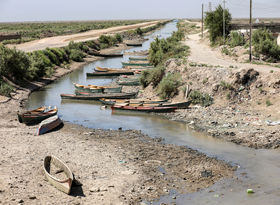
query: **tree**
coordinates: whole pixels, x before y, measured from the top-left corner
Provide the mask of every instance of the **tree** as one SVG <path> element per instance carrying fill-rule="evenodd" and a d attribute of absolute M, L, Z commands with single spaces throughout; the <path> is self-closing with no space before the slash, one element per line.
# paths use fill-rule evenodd
<path fill-rule="evenodd" d="M 218 37 L 222 37 L 223 35 L 223 11 L 224 11 L 221 5 L 219 5 L 214 12 L 206 12 L 205 25 L 207 26 L 205 27 L 209 29 L 210 39 L 210 41 L 214 44 Z M 231 23 L 232 18 L 231 14 L 230 14 L 228 9 L 226 9 L 225 12 L 225 19 L 226 35 L 228 35 L 230 31 L 229 26 L 230 21 Z"/>

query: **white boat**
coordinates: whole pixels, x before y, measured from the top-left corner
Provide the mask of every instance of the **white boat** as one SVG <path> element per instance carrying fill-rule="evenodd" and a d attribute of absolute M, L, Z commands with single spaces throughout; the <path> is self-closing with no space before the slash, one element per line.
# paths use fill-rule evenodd
<path fill-rule="evenodd" d="M 50 131 L 54 129 L 59 126 L 62 122 L 60 118 L 56 115 L 54 116 L 53 116 L 42 121 L 39 126 L 37 133 L 37 135 L 41 135 Z"/>

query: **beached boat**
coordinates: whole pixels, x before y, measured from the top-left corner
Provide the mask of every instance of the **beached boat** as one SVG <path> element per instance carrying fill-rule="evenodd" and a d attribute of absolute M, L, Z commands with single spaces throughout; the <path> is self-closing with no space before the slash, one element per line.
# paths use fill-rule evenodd
<path fill-rule="evenodd" d="M 148 61 L 148 57 L 129 57 L 129 60 L 132 61 Z"/>
<path fill-rule="evenodd" d="M 149 63 L 145 62 L 122 62 L 122 65 L 125 66 L 140 66 L 144 67 L 149 66 L 153 66 Z"/>
<path fill-rule="evenodd" d="M 102 72 L 98 72 L 86 73 L 87 77 L 96 76 L 113 76 L 128 75 L 134 75 L 134 71 L 131 71 L 127 70 L 123 71 L 119 70 L 121 71 L 114 71 Z"/>
<path fill-rule="evenodd" d="M 18 112 L 17 114 L 18 118 L 18 120 L 21 124 L 23 122 L 23 118 L 22 120 L 24 113 L 25 115 L 28 114 L 37 114 L 45 111 L 46 110 L 46 106 L 42 106 L 44 107 L 40 107 L 36 109 L 28 111 L 26 111 L 22 113 Z"/>
<path fill-rule="evenodd" d="M 56 107 L 52 108 L 53 107 L 41 107 L 34 110 L 28 111 L 24 113 L 18 113 L 18 119 L 19 121 L 28 125 L 32 125 L 37 124 L 46 119 L 57 114 L 57 110 L 58 111 Z"/>
<path fill-rule="evenodd" d="M 123 110 L 130 111 L 147 112 L 159 112 L 157 113 L 172 112 L 174 111 L 178 108 L 174 107 L 156 107 L 140 106 L 129 106 L 123 105 L 125 106 L 121 105 L 114 105 L 112 106 L 111 107 L 112 111 L 115 110 Z"/>
<path fill-rule="evenodd" d="M 135 97 L 137 94 L 137 92 L 129 93 L 87 93 L 79 92 L 79 94 L 78 95 L 70 94 L 62 94 L 60 95 L 62 99 L 66 99 L 81 100 L 99 100 L 101 98 L 111 98 L 122 99 L 135 98 Z"/>
<path fill-rule="evenodd" d="M 69 168 L 65 163 L 56 157 L 54 156 L 46 156 L 44 160 L 43 169 L 46 177 L 49 182 L 59 190 L 67 194 L 70 194 L 71 189 L 73 180 L 74 179 L 72 171 Z M 59 175 L 59 176 L 55 176 L 56 174 L 57 172 Z M 61 176 L 62 174 L 62 177 L 59 177 Z"/>
<path fill-rule="evenodd" d="M 119 104 L 119 103 L 136 104 L 158 104 L 163 103 L 168 101 L 166 100 L 146 100 L 130 99 L 106 99 L 103 98 L 99 99 L 99 101 L 106 105 L 113 105 L 117 103 Z"/>
<path fill-rule="evenodd" d="M 60 118 L 56 115 L 51 117 L 50 117 L 42 121 L 39 126 L 37 133 L 37 135 L 41 135 L 46 133 L 54 129 L 59 126 L 62 122 Z"/>
<path fill-rule="evenodd" d="M 87 85 L 89 86 L 82 85 L 75 83 L 73 83 L 76 89 L 80 91 L 94 93 L 102 93 L 103 89 L 101 86 L 95 86 Z"/>
<path fill-rule="evenodd" d="M 124 55 L 121 53 L 107 53 L 109 54 L 97 52 L 93 52 L 93 55 L 103 57 L 121 57 Z"/>

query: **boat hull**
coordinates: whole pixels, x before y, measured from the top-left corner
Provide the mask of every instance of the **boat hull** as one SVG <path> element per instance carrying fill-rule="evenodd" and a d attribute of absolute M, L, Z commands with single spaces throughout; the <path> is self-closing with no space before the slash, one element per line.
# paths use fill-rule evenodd
<path fill-rule="evenodd" d="M 125 66 L 140 66 L 144 67 L 149 66 L 153 66 L 149 63 L 130 63 L 122 62 L 122 65 Z"/>
<path fill-rule="evenodd" d="M 119 85 L 128 86 L 139 86 L 140 84 L 139 80 L 135 81 L 117 81 L 118 86 Z"/>
<path fill-rule="evenodd" d="M 132 71 L 118 71 L 114 72 L 100 72 L 86 73 L 87 77 L 100 76 L 113 76 L 128 75 L 134 75 L 134 72 Z"/>
<path fill-rule="evenodd" d="M 48 181 L 59 190 L 67 194 L 70 194 L 73 180 L 73 174 L 67 165 L 55 156 L 45 156 L 43 167 L 44 173 Z M 54 166 L 57 168 L 58 168 L 64 172 L 66 176 L 66 178 L 62 180 L 57 178 L 50 173 L 52 166 Z"/>
<path fill-rule="evenodd" d="M 133 111 L 142 112 L 155 112 L 160 113 L 173 112 L 178 108 L 174 107 L 148 107 L 140 106 L 138 107 L 130 106 L 114 105 L 111 107 L 112 111 L 117 110 Z"/>
<path fill-rule="evenodd" d="M 39 123 L 48 118 L 56 115 L 58 110 L 56 108 L 47 112 L 41 111 L 43 112 L 29 112 L 21 114 L 18 114 L 18 116 L 19 120 L 20 120 L 27 125 L 34 125 Z"/>
<path fill-rule="evenodd" d="M 47 119 L 46 119 L 41 122 L 37 132 L 37 135 L 41 135 L 51 131 L 52 130 L 59 126 L 62 122 L 60 118 L 56 115 L 51 117 Z"/>
<path fill-rule="evenodd" d="M 101 98 L 110 98 L 121 99 L 136 98 L 134 97 L 138 94 L 135 92 L 133 93 L 105 93 L 101 94 L 97 93 L 95 94 L 81 93 L 78 95 L 66 94 L 62 94 L 60 95 L 62 99 L 66 99 L 83 100 L 99 100 Z"/>

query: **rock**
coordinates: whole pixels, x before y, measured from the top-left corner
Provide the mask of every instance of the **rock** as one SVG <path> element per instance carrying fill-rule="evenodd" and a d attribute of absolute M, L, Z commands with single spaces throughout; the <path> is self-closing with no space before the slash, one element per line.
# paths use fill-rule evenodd
<path fill-rule="evenodd" d="M 100 188 L 98 187 L 99 188 L 93 187 L 88 191 L 93 192 L 100 192 Z"/>
<path fill-rule="evenodd" d="M 33 200 L 36 199 L 36 196 L 29 196 L 29 199 Z"/>
<path fill-rule="evenodd" d="M 212 177 L 213 175 L 211 170 L 205 170 L 201 172 L 201 176 L 204 177 Z"/>
<path fill-rule="evenodd" d="M 20 199 L 16 200 L 19 202 L 17 203 L 24 203 L 24 200 Z"/>

